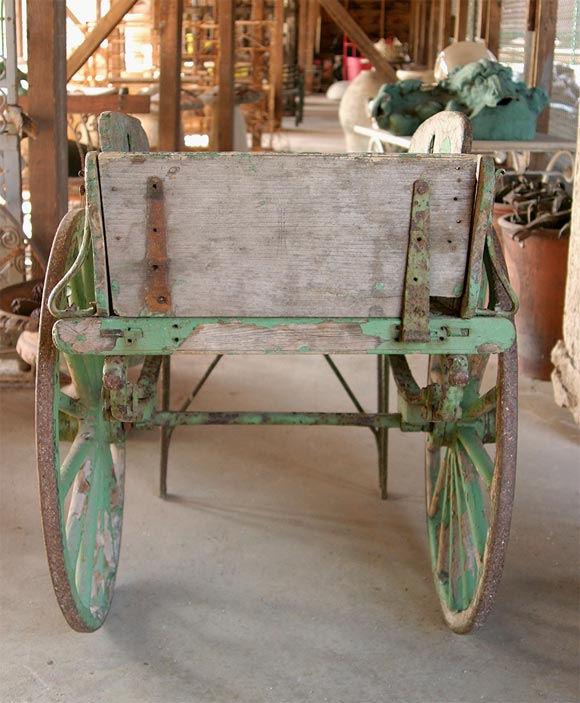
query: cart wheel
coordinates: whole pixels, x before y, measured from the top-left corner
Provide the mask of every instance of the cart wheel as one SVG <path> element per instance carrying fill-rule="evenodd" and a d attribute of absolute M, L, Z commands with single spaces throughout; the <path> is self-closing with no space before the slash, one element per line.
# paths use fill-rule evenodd
<path fill-rule="evenodd" d="M 124 434 L 122 424 L 112 420 L 108 415 L 102 387 L 103 358 L 89 355 L 59 354 L 52 341 L 53 318 L 47 308 L 48 296 L 75 258 L 83 228 L 84 214 L 82 210 L 68 212 L 59 227 L 51 253 L 46 276 L 40 323 L 36 400 L 37 457 L 44 536 L 51 575 L 58 602 L 68 623 L 77 631 L 93 631 L 102 625 L 110 606 L 120 550 L 123 502 L 124 456 Z M 94 298 L 91 254 L 79 274 L 72 282 L 67 292 L 68 303 L 84 309 Z M 71 381 L 73 390 L 61 389 L 62 384 Z"/>
<path fill-rule="evenodd" d="M 489 390 L 484 390 L 484 372 L 490 358 L 486 355 L 468 357 L 469 381 L 463 392 L 461 420 L 451 423 L 439 423 L 427 438 L 426 457 L 426 498 L 428 533 L 433 574 L 444 617 L 449 627 L 456 633 L 466 633 L 482 624 L 490 612 L 501 576 L 509 533 L 515 482 L 517 432 L 517 354 L 515 345 L 510 351 L 498 355 L 495 381 Z M 429 364 L 429 380 L 441 384 L 443 391 L 449 386 L 447 356 L 431 356 Z"/>

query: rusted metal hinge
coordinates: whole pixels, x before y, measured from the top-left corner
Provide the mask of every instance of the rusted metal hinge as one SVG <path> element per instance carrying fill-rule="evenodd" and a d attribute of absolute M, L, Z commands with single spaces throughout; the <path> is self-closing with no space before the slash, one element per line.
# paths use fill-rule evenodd
<path fill-rule="evenodd" d="M 167 243 L 164 204 L 163 181 L 158 177 L 149 177 L 147 181 L 146 258 L 146 282 L 145 299 L 147 311 L 153 314 L 171 314 L 172 304 L 168 273 Z"/>
<path fill-rule="evenodd" d="M 401 342 L 430 342 L 429 318 L 430 278 L 429 229 L 429 210 L 430 188 L 426 181 L 419 179 L 414 183 L 405 279 L 401 332 Z"/>

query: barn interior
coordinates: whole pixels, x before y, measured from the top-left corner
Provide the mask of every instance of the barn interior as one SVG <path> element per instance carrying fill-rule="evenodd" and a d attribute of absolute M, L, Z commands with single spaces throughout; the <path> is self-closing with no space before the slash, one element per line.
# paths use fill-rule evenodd
<path fill-rule="evenodd" d="M 573 702 L 579 695 L 580 262 L 580 186 L 578 109 L 580 92 L 580 0 L 2 0 L 0 167 L 0 600 L 2 606 L 0 695 L 4 701 L 240 702 L 365 701 Z M 167 477 L 159 468 L 164 432 L 120 423 L 126 436 L 126 487 L 121 558 L 109 614 L 93 633 L 76 632 L 47 565 L 47 553 L 67 549 L 47 536 L 47 502 L 38 498 L 37 457 L 53 451 L 64 431 L 38 421 L 53 401 L 37 374 L 51 338 L 38 332 L 55 233 L 69 211 L 88 212 L 90 155 L 106 151 L 99 115 L 125 113 L 140 121 L 153 160 L 168 152 L 192 159 L 233 151 L 254 160 L 285 154 L 321 154 L 334 158 L 404 161 L 420 123 L 457 110 L 469 116 L 471 150 L 496 168 L 495 204 L 490 215 L 518 298 L 517 478 L 508 551 L 494 608 L 483 626 L 464 636 L 447 629 L 434 583 L 425 470 L 431 439 L 405 425 L 379 436 L 376 426 L 270 426 L 248 416 L 278 412 L 299 425 L 309 415 L 356 414 L 372 408 L 405 416 L 396 379 L 372 354 L 272 353 L 174 354 L 166 398 L 161 382 L 155 391 L 157 408 L 237 417 L 237 421 L 171 429 Z M 422 387 L 432 382 L 432 362 L 425 353 L 408 353 L 411 371 Z M 76 374 L 56 369 L 54 383 L 65 395 Z M 379 443 L 388 462 L 388 483 L 376 464 Z M 498 374 L 498 349 L 492 349 L 487 375 Z M 327 195 L 340 220 L 342 191 Z M 478 66 L 452 89 L 451 82 L 467 66 Z M 300 188 L 309 188 L 311 173 L 303 171 Z"/>

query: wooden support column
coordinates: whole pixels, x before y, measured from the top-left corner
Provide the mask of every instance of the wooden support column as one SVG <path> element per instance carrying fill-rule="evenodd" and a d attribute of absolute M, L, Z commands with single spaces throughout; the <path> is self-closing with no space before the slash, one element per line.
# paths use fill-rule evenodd
<path fill-rule="evenodd" d="M 432 68 L 432 66 L 427 66 L 427 39 L 428 17 L 428 3 L 418 0 L 417 23 L 416 46 L 416 52 L 415 61 L 417 65 Z"/>
<path fill-rule="evenodd" d="M 219 52 L 218 70 L 219 90 L 217 104 L 217 113 L 214 117 L 217 121 L 217 142 L 219 151 L 233 151 L 234 117 L 234 81 L 235 59 L 235 5 L 234 0 L 217 0 L 218 16 Z"/>
<path fill-rule="evenodd" d="M 252 28 L 252 35 L 254 43 L 254 50 L 252 60 L 252 87 L 262 94 L 264 72 L 264 52 L 262 48 L 264 45 L 264 25 L 258 24 Z M 261 148 L 262 138 L 262 120 L 261 116 L 262 106 L 262 99 L 259 104 L 254 107 L 255 112 L 252 111 L 252 115 L 261 114 L 257 121 L 252 120 L 252 148 L 257 149 Z M 251 20 L 257 22 L 262 22 L 264 19 L 264 0 L 252 0 Z"/>
<path fill-rule="evenodd" d="M 107 14 L 100 18 L 93 29 L 83 42 L 73 53 L 66 63 L 67 82 L 69 81 L 84 64 L 100 45 L 118 25 L 128 11 L 136 4 L 137 0 L 118 0 L 112 7 Z"/>
<path fill-rule="evenodd" d="M 159 151 L 179 151 L 181 146 L 180 125 L 181 62 L 182 54 L 182 30 L 183 0 L 161 0 L 160 46 L 160 71 L 159 82 L 160 86 L 159 107 Z"/>
<path fill-rule="evenodd" d="M 262 86 L 264 55 L 261 49 L 253 52 L 253 86 L 260 90 Z M 251 17 L 252 21 L 261 22 L 264 20 L 264 0 L 252 0 L 252 6 Z M 264 34 L 263 25 L 255 25 L 252 30 L 252 36 L 255 43 L 255 48 L 263 46 L 264 42 Z"/>
<path fill-rule="evenodd" d="M 533 87 L 541 87 L 550 96 L 552 87 L 554 48 L 558 6 L 558 0 L 529 0 L 528 9 L 528 30 L 531 34 L 531 49 L 529 55 L 529 62 L 525 69 L 528 86 Z M 538 118 L 537 131 L 541 133 L 547 133 L 549 124 L 549 106 L 546 106 Z"/>
<path fill-rule="evenodd" d="M 478 0 L 476 8 L 476 29 L 475 38 L 483 39 L 485 41 L 487 37 L 487 31 L 488 27 L 487 23 L 488 5 L 488 0 Z"/>
<path fill-rule="evenodd" d="M 487 0 L 486 37 L 485 35 L 487 48 L 497 57 L 499 56 L 500 40 L 501 14 L 501 0 Z"/>
<path fill-rule="evenodd" d="M 437 41 L 437 55 L 450 44 L 452 32 L 451 0 L 439 0 L 439 9 Z"/>
<path fill-rule="evenodd" d="M 298 35 L 298 42 L 297 59 L 298 65 L 303 71 L 306 65 L 307 31 L 308 15 L 307 0 L 298 0 L 298 25 L 297 29 Z"/>
<path fill-rule="evenodd" d="M 454 33 L 454 37 L 455 41 L 465 41 L 467 34 L 467 28 L 469 9 L 469 0 L 457 0 Z"/>
<path fill-rule="evenodd" d="M 308 93 L 312 91 L 314 75 L 314 58 L 316 37 L 317 25 L 319 13 L 319 5 L 318 0 L 301 0 L 307 4 L 307 19 L 306 28 L 305 51 L 305 62 L 304 66 L 305 76 L 305 89 Z"/>
<path fill-rule="evenodd" d="M 27 10 L 28 66 L 28 107 L 30 116 L 37 125 L 38 133 L 36 139 L 29 139 L 29 185 L 32 210 L 31 216 L 32 236 L 43 258 L 47 259 L 58 224 L 66 212 L 68 205 L 67 185 L 68 167 L 66 104 L 66 0 L 28 0 Z"/>
<path fill-rule="evenodd" d="M 338 0 L 319 0 L 321 5 L 333 20 L 340 28 L 353 42 L 364 56 L 368 59 L 375 69 L 382 80 L 386 82 L 392 83 L 396 82 L 396 75 L 394 70 L 385 57 L 377 50 L 372 42 L 364 31 Z"/>
<path fill-rule="evenodd" d="M 427 36 L 427 66 L 434 66 L 435 61 L 437 54 L 437 44 L 439 32 L 439 8 L 440 0 L 432 0 L 428 5 L 428 12 L 429 18 Z"/>
<path fill-rule="evenodd" d="M 274 116 L 274 121 L 277 129 L 281 126 L 283 110 L 283 80 L 284 58 L 283 33 L 284 19 L 284 0 L 275 0 L 272 34 L 270 52 L 270 88 L 273 92 Z"/>

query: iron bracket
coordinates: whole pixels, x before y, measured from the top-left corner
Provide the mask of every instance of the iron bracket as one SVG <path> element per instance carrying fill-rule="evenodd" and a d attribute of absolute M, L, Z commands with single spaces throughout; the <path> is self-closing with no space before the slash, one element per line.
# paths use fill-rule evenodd
<path fill-rule="evenodd" d="M 146 195 L 147 207 L 146 232 L 146 279 L 145 302 L 147 311 L 154 315 L 170 315 L 172 307 L 171 293 L 168 274 L 167 237 L 165 217 L 163 182 L 161 178 L 153 176 L 148 178 Z"/>
<path fill-rule="evenodd" d="M 414 182 L 406 268 L 401 330 L 401 342 L 430 342 L 429 316 L 430 312 L 430 265 L 429 242 L 429 215 L 430 185 L 424 180 L 420 179 Z"/>

